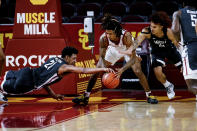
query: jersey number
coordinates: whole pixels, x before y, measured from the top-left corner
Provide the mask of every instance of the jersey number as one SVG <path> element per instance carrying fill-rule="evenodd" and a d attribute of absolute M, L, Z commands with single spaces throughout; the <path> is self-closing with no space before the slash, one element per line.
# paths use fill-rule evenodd
<path fill-rule="evenodd" d="M 44 67 L 48 70 L 52 67 L 58 62 L 54 60 L 51 60 L 50 62 L 44 65 Z"/>
<path fill-rule="evenodd" d="M 191 20 L 192 24 L 191 22 L 192 26 L 196 26 L 197 19 L 197 15 L 191 14 Z"/>

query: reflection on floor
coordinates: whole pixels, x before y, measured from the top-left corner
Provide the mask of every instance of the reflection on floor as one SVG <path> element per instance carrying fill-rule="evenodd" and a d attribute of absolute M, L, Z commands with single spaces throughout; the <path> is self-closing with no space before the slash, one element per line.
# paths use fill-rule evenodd
<path fill-rule="evenodd" d="M 41 97 L 9 97 L 9 103 L 0 103 L 0 126 L 3 131 L 12 130 L 46 130 L 79 131 L 121 131 L 125 131 L 129 130 L 138 131 L 144 130 L 151 131 L 156 131 L 160 130 L 167 131 L 197 130 L 197 127 L 195 123 L 197 123 L 197 113 L 195 96 L 191 94 L 184 90 L 180 90 L 176 91 L 176 97 L 172 100 L 168 100 L 167 96 L 165 91 L 152 91 L 157 97 L 160 103 L 156 105 L 147 104 L 145 99 L 145 95 L 143 91 L 115 91 L 109 90 L 107 91 L 101 91 L 91 95 L 90 103 L 86 106 L 82 106 L 74 105 L 71 101 L 73 97 L 66 97 L 64 101 L 57 101 L 51 98 Z"/>

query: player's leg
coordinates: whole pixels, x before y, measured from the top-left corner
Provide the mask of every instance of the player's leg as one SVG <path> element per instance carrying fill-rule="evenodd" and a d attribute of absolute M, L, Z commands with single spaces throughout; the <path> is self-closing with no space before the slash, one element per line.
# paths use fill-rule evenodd
<path fill-rule="evenodd" d="M 197 95 L 197 79 L 187 79 L 186 82 L 187 86 L 189 91 L 194 94 Z"/>
<path fill-rule="evenodd" d="M 100 74 L 101 73 L 95 73 L 97 74 L 93 74 L 90 78 L 88 83 L 87 88 L 85 92 L 85 93 L 80 96 L 73 99 L 72 102 L 77 103 L 75 104 L 80 104 L 87 105 L 89 101 L 89 97 L 91 93 L 92 89 L 94 86 L 96 82 L 98 77 Z M 107 67 L 112 63 L 110 63 L 106 61 L 105 62 L 105 66 L 103 60 L 100 58 L 97 64 L 97 68 L 106 67 Z"/>
<path fill-rule="evenodd" d="M 25 67 L 27 68 L 22 68 L 21 70 L 13 71 L 11 70 L 7 72 L 6 73 L 3 80 L 1 84 L 1 91 L 5 94 L 22 94 L 32 91 L 34 89 L 34 85 L 32 71 L 29 67 Z"/>
<path fill-rule="evenodd" d="M 8 85 L 13 85 L 15 81 L 11 78 L 13 77 L 8 77 L 10 78 L 7 80 L 7 75 L 11 76 L 10 75 L 9 71 L 5 73 L 5 75 L 0 77 L 0 101 L 7 102 L 8 100 L 5 95 L 8 94 L 7 91 L 6 87 L 10 88 L 8 87 L 11 87 Z"/>
<path fill-rule="evenodd" d="M 192 70 L 190 66 L 191 62 L 190 60 L 189 62 L 189 57 L 192 57 L 191 53 L 192 54 L 196 52 L 194 52 L 192 53 L 190 49 L 190 54 L 188 54 L 188 46 L 184 46 L 183 52 L 182 53 L 183 69 L 183 75 L 187 85 L 189 91 L 193 93 L 193 94 L 197 94 L 197 69 Z M 193 57 L 197 57 L 195 56 L 193 55 Z M 194 65 L 193 66 L 194 68 Z"/>
<path fill-rule="evenodd" d="M 147 102 L 153 104 L 157 104 L 158 102 L 158 100 L 152 95 L 151 94 L 151 90 L 150 90 L 148 82 L 146 77 L 142 71 L 141 66 L 141 58 L 139 58 L 137 57 L 134 65 L 131 66 L 132 69 L 135 74 L 139 79 L 140 83 L 144 89 L 146 94 L 147 100 Z"/>
<path fill-rule="evenodd" d="M 174 86 L 173 84 L 169 82 L 166 78 L 166 76 L 163 72 L 162 67 L 165 66 L 165 62 L 163 58 L 160 58 L 156 56 L 153 54 L 152 55 L 152 65 L 154 73 L 158 81 L 162 83 L 166 89 L 168 98 L 171 99 L 175 97 Z"/>

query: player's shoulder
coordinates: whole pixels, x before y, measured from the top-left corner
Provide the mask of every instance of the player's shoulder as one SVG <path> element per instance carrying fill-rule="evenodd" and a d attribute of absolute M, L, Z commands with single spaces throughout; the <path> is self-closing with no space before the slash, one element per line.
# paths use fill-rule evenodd
<path fill-rule="evenodd" d="M 142 33 L 149 34 L 151 33 L 150 27 L 148 25 L 146 28 L 145 26 L 142 30 Z"/>
<path fill-rule="evenodd" d="M 127 36 L 132 36 L 130 32 L 128 31 L 124 31 L 126 32 L 122 35 Z"/>
<path fill-rule="evenodd" d="M 100 36 L 99 41 L 101 43 L 108 43 L 107 35 L 104 33 Z"/>
<path fill-rule="evenodd" d="M 178 10 L 173 13 L 173 17 L 180 17 L 182 11 L 180 10 Z"/>

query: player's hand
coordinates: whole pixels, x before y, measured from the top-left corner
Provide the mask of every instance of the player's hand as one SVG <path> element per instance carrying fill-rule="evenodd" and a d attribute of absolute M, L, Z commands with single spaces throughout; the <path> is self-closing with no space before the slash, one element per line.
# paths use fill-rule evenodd
<path fill-rule="evenodd" d="M 64 96 L 59 94 L 57 94 L 54 96 L 54 100 L 55 99 L 59 101 L 60 100 L 64 100 Z"/>
<path fill-rule="evenodd" d="M 115 69 L 117 70 L 116 77 L 116 78 L 120 78 L 120 76 L 121 76 L 123 72 L 122 68 L 118 68 L 120 69 Z"/>
<path fill-rule="evenodd" d="M 180 70 L 180 73 L 183 73 L 183 65 Z"/>
<path fill-rule="evenodd" d="M 103 71 L 110 73 L 115 73 L 115 71 L 113 69 L 109 68 L 105 68 L 105 70 Z"/>

